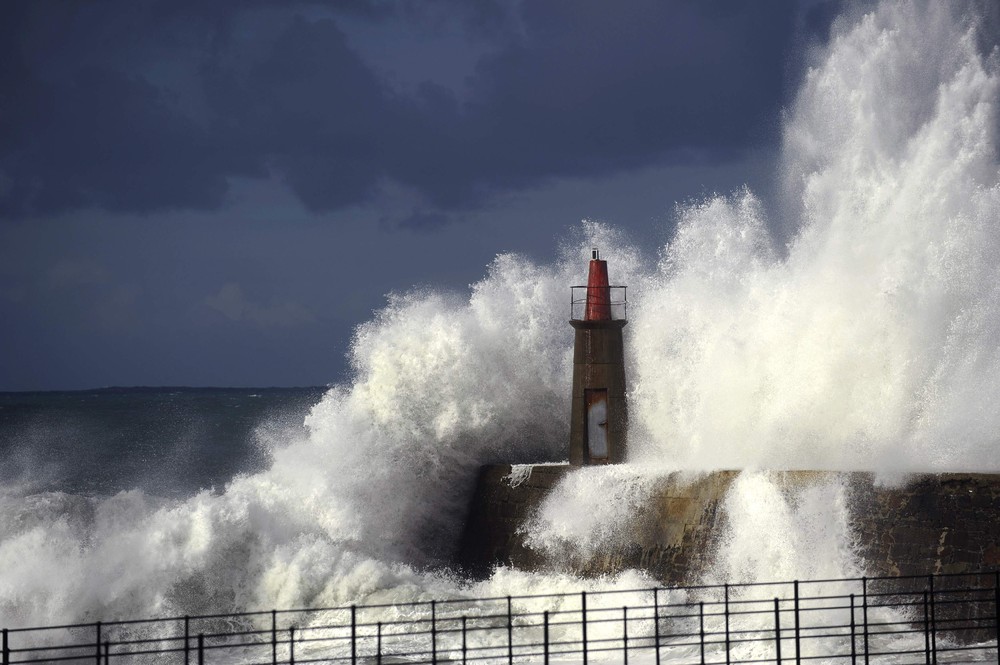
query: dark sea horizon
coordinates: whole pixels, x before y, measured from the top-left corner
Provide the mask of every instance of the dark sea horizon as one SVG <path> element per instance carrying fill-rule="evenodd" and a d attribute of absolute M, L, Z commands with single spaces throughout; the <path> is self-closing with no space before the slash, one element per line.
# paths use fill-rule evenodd
<path fill-rule="evenodd" d="M 130 387 L 119 386 L 82 390 L 0 392 L 0 483 L 25 493 L 60 492 L 101 497 L 137 488 L 151 495 L 172 498 L 188 496 L 202 490 L 220 490 L 237 474 L 255 473 L 268 467 L 271 446 L 281 446 L 283 441 L 304 431 L 304 418 L 328 388 L 144 386 Z"/>

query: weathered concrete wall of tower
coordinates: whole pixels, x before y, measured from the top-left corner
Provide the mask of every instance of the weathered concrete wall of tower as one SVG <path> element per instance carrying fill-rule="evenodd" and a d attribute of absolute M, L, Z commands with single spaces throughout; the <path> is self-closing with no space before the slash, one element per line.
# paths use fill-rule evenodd
<path fill-rule="evenodd" d="M 624 360 L 623 328 L 627 322 L 623 320 L 590 321 L 572 320 L 571 324 L 575 330 L 570 439 L 569 451 L 571 464 L 578 466 L 589 463 L 590 454 L 586 432 L 586 413 L 585 396 L 588 389 L 607 389 L 608 405 L 607 437 L 610 456 L 608 462 L 621 463 L 626 459 L 628 422 Z"/>
<path fill-rule="evenodd" d="M 738 472 L 720 471 L 697 477 L 669 476 L 658 482 L 645 506 L 633 513 L 620 541 L 586 556 L 560 554 L 556 556 L 529 548 L 521 528 L 561 479 L 574 470 L 567 466 L 538 466 L 519 485 L 511 475 L 510 465 L 483 467 L 458 558 L 469 570 L 484 572 L 494 565 L 503 564 L 526 569 L 550 569 L 585 575 L 613 574 L 629 568 L 643 569 L 668 585 L 694 581 L 707 567 L 725 530 L 726 518 L 721 505 Z M 797 471 L 773 474 L 778 484 L 791 494 L 814 483 L 844 482 L 847 489 L 855 548 L 869 575 L 897 575 L 980 571 L 1000 566 L 1000 476 L 977 474 L 918 475 L 901 487 L 878 486 L 871 474 Z"/>

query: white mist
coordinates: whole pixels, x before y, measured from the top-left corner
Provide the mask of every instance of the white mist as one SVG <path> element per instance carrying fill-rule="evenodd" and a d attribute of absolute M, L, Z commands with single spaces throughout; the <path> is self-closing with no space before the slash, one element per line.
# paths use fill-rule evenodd
<path fill-rule="evenodd" d="M 876 472 L 1000 470 L 1000 413 L 992 404 L 1000 389 L 1000 193 L 996 155 L 997 58 L 977 51 L 974 21 L 953 14 L 955 5 L 885 3 L 861 19 L 839 23 L 830 44 L 818 53 L 785 120 L 782 167 L 794 228 L 777 242 L 763 204 L 747 190 L 681 209 L 679 229 L 654 266 L 607 227 L 591 223 L 553 266 L 501 254 L 465 297 L 420 291 L 396 295 L 378 316 L 358 328 L 351 354 L 355 380 L 330 391 L 308 416 L 307 435 L 275 449 L 269 471 L 235 479 L 222 491 L 164 503 L 133 491 L 106 499 L 0 492 L 0 626 L 293 606 L 405 601 L 447 596 L 574 590 L 583 585 L 650 586 L 641 573 L 598 582 L 503 570 L 475 585 L 432 570 L 450 554 L 479 464 L 565 459 L 572 336 L 566 320 L 568 285 L 582 283 L 587 248 L 597 244 L 610 261 L 613 282 L 630 285 L 628 344 L 632 463 L 643 470 L 589 471 L 560 488 L 530 528 L 537 547 L 585 551 L 615 538 L 614 523 L 649 490 L 649 477 L 674 470 L 747 469 L 871 470 Z M 856 574 L 840 485 L 790 489 L 763 470 L 739 478 L 725 504 L 729 526 L 713 574 L 735 580 Z M 607 511 L 580 512 L 580 502 L 600 503 L 611 496 Z"/>

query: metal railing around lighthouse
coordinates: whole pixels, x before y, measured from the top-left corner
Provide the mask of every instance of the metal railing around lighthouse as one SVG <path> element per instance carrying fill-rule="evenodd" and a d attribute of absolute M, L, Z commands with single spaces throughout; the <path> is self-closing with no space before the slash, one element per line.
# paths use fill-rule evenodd
<path fill-rule="evenodd" d="M 811 661 L 872 665 L 877 663 L 1000 662 L 998 608 L 1000 604 L 1000 572 L 968 574 L 731 584 L 441 600 L 417 603 L 288 610 L 132 620 L 2 630 L 2 664 L 74 662 L 91 663 L 303 663 L 312 662 L 379 665 L 394 663 L 477 663 L 492 664 L 570 662 L 723 665 L 742 663 L 800 664 Z"/>
<path fill-rule="evenodd" d="M 615 320 L 623 320 L 627 318 L 627 286 L 591 287 L 585 286 L 571 286 L 571 320 L 583 320 L 588 304 L 598 301 L 610 308 L 610 319 Z"/>

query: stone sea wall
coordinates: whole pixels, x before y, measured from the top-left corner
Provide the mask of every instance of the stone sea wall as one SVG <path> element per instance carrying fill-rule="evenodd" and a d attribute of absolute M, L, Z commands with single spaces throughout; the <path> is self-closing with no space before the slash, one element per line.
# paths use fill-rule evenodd
<path fill-rule="evenodd" d="M 872 486 L 871 477 L 864 474 L 854 474 L 852 512 L 859 553 L 873 574 L 892 575 L 975 572 L 994 569 L 1000 564 L 1000 475 L 976 474 L 945 474 L 917 476 L 901 488 L 880 488 Z"/>
<path fill-rule="evenodd" d="M 458 560 L 471 573 L 483 573 L 499 563 L 525 569 L 545 569 L 585 575 L 613 574 L 631 568 L 644 570 L 668 585 L 696 579 L 709 563 L 727 520 L 721 505 L 738 471 L 719 471 L 697 476 L 674 474 L 659 481 L 646 504 L 630 516 L 620 541 L 584 557 L 573 555 L 555 557 L 529 548 L 521 528 L 561 479 L 574 471 L 569 465 L 532 467 L 513 474 L 510 465 L 483 466 L 470 508 Z M 970 572 L 993 569 L 1000 563 L 1000 475 L 948 474 L 911 476 L 905 484 L 891 487 L 877 485 L 872 474 L 805 471 L 776 472 L 779 485 L 793 491 L 809 484 L 830 482 L 832 475 L 847 483 L 854 546 L 870 576 Z"/>

